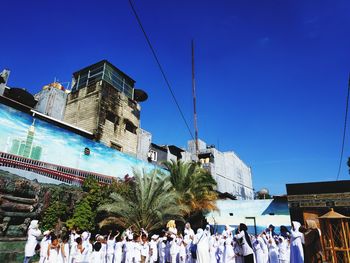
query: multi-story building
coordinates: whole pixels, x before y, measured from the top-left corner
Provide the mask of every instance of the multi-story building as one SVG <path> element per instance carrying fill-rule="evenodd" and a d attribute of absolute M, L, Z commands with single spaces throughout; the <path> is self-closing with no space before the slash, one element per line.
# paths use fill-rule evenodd
<path fill-rule="evenodd" d="M 106 60 L 94 64 L 73 73 L 72 89 L 67 101 L 64 117 L 64 121 L 68 123 L 88 131 L 94 134 L 95 140 L 99 141 L 110 147 L 129 154 L 136 156 L 138 148 L 138 135 L 140 131 L 140 115 L 141 107 L 139 103 L 147 99 L 147 95 L 144 91 L 134 88 L 135 82 L 132 78 L 127 75 Z"/>
<path fill-rule="evenodd" d="M 238 199 L 254 199 L 254 191 L 252 183 L 252 177 L 251 168 L 244 163 L 234 152 L 222 152 L 218 150 L 212 145 L 208 145 L 199 139 L 198 147 L 199 145 L 198 159 L 201 163 L 203 168 L 207 169 L 210 172 L 217 183 L 217 191 L 221 193 L 227 193 L 234 196 Z M 196 155 L 195 141 L 188 141 L 188 148 L 192 155 Z"/>
<path fill-rule="evenodd" d="M 54 118 L 58 120 L 63 120 L 66 102 L 68 93 L 61 84 L 57 82 L 52 83 L 44 86 L 42 90 L 33 97 L 38 101 L 35 106 L 35 110 L 46 115 Z"/>

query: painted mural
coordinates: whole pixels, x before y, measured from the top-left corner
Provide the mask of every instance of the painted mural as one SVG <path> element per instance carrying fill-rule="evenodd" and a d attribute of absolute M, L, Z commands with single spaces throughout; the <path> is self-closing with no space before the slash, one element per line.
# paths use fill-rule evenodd
<path fill-rule="evenodd" d="M 116 177 L 122 178 L 126 175 L 133 175 L 133 168 L 137 171 L 149 171 L 158 167 L 140 160 L 108 147 L 100 143 L 95 142 L 72 132 L 35 118 L 30 115 L 4 105 L 0 103 L 0 151 L 17 155 L 32 159 L 64 166 Z"/>
<path fill-rule="evenodd" d="M 215 231 L 221 233 L 224 229 L 226 224 L 232 227 L 237 228 L 240 223 L 245 223 L 248 227 L 248 231 L 253 234 L 255 234 L 255 229 L 258 234 L 265 230 L 270 224 L 274 225 L 276 228 L 276 232 L 279 233 L 279 227 L 283 225 L 289 228 L 291 224 L 288 204 L 287 200 L 280 200 L 269 199 L 265 200 L 218 200 L 217 203 L 218 210 L 208 214 L 206 217 L 208 221 Z"/>

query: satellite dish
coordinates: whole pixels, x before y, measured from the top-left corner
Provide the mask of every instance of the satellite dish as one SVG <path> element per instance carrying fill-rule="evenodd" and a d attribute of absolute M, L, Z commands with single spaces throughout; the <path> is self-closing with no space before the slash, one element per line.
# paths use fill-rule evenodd
<path fill-rule="evenodd" d="M 135 89 L 134 92 L 134 100 L 139 101 L 137 102 L 142 102 L 147 100 L 148 98 L 148 96 L 146 92 L 140 89 Z"/>

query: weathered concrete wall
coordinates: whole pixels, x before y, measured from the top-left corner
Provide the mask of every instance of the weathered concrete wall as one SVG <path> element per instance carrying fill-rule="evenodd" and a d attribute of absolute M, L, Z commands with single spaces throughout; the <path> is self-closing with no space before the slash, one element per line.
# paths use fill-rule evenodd
<path fill-rule="evenodd" d="M 101 81 L 93 85 L 96 85 L 95 89 L 92 87 L 86 87 L 81 89 L 75 93 L 71 93 L 68 98 L 65 116 L 64 120 L 69 123 L 78 127 L 94 133 L 96 140 L 101 142 L 110 147 L 117 148 L 126 153 L 136 156 L 137 152 L 138 135 L 140 122 L 140 112 L 141 108 L 139 104 L 131 100 L 125 95 L 117 90 L 106 82 Z M 132 124 L 133 130 L 131 131 L 126 128 L 127 123 Z"/>

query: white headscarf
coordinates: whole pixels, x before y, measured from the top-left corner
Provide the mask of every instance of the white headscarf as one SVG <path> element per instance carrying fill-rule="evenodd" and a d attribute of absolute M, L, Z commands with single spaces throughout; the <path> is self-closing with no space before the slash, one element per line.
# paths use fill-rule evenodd
<path fill-rule="evenodd" d="M 38 220 L 32 220 L 29 226 L 29 229 L 38 229 Z"/>

